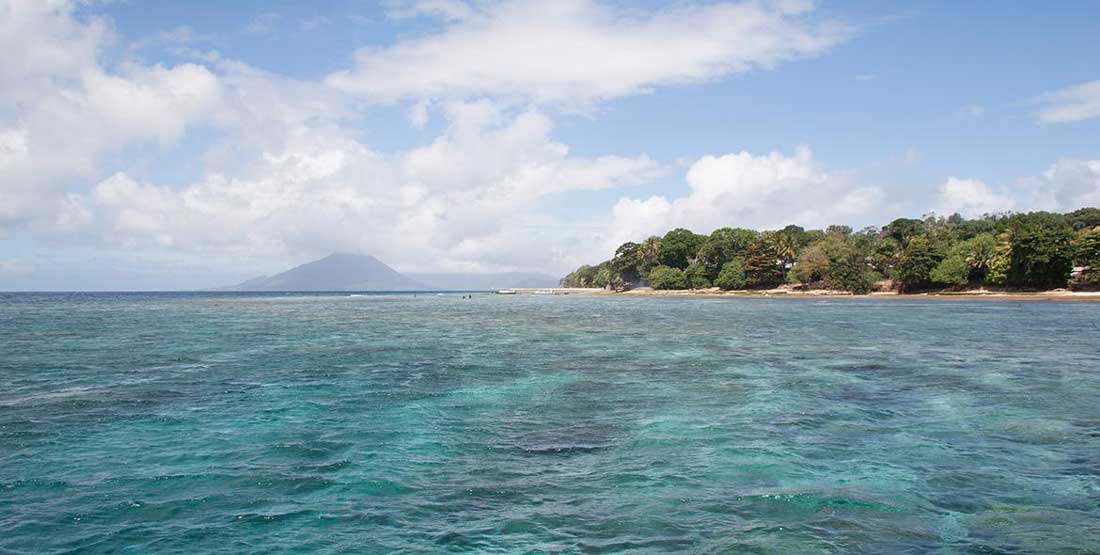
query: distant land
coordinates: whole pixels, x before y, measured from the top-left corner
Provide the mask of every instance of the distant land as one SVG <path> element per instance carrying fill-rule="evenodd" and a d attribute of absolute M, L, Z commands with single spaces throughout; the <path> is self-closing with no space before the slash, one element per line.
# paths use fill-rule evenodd
<path fill-rule="evenodd" d="M 343 253 L 334 253 L 321 259 L 298 266 L 273 276 L 263 276 L 251 279 L 233 286 L 217 288 L 223 291 L 409 291 L 442 290 L 483 290 L 499 288 L 535 288 L 554 287 L 558 285 L 558 279 L 545 274 L 520 272 L 488 274 L 438 273 L 403 274 L 371 255 Z"/>

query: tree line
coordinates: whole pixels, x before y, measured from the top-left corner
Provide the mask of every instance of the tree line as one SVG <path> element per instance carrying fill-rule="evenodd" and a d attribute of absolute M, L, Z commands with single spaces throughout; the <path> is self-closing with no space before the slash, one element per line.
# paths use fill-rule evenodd
<path fill-rule="evenodd" d="M 992 214 L 969 220 L 957 214 L 946 217 L 929 215 L 919 219 L 899 218 L 880 228 L 872 226 L 855 232 L 848 226 L 834 225 L 822 230 L 807 230 L 796 225 L 768 231 L 723 227 L 705 236 L 680 227 L 637 243 L 628 241 L 617 248 L 612 258 L 595 265 L 584 265 L 562 278 L 562 287 L 597 287 L 621 290 L 647 285 L 657 289 L 702 289 L 716 287 L 726 290 L 775 288 L 785 283 L 804 288 L 840 290 L 860 294 L 889 287 L 904 293 L 934 289 L 961 289 L 978 285 L 1037 290 L 1070 287 L 1079 289 L 1100 288 L 1100 208 L 1084 208 L 1065 214 L 1046 212 Z"/>

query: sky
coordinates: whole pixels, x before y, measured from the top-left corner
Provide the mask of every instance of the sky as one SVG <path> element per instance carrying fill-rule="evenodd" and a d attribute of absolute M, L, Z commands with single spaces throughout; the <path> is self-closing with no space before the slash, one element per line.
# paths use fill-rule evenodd
<path fill-rule="evenodd" d="M 1067 211 L 1100 204 L 1100 5 L 1091 1 L 987 3 L 794 0 L 660 2 L 437 0 L 286 2 L 0 0 L 0 154 L 0 290 L 166 290 L 214 287 L 277 271 L 338 251 L 372 254 L 399 270 L 427 272 L 541 271 L 557 275 L 610 257 L 617 245 L 682 226 L 703 234 L 724 226 L 772 229 L 792 223 L 806 227 L 882 225 L 897 217 L 1041 210 Z"/>

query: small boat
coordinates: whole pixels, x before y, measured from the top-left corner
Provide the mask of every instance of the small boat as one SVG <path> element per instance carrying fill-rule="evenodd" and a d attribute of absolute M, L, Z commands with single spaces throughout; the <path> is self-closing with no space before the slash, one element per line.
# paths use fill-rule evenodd
<path fill-rule="evenodd" d="M 516 290 L 512 289 L 500 289 L 495 291 L 496 294 L 505 295 L 514 295 L 517 293 Z"/>

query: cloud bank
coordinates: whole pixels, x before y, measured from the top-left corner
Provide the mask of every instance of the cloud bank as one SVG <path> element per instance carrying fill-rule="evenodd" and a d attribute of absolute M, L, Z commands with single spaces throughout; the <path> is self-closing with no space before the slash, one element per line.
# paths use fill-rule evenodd
<path fill-rule="evenodd" d="M 107 56 L 119 42 L 107 20 L 81 16 L 65 1 L 0 0 L 0 50 L 18 53 L 0 62 L 0 237 L 28 239 L 52 249 L 133 255 L 175 270 L 205 264 L 310 257 L 338 250 L 369 252 L 403 269 L 427 271 L 563 270 L 607 257 L 619 243 L 682 226 L 702 232 L 729 225 L 774 229 L 790 223 L 811 226 L 881 220 L 930 211 L 971 215 L 1021 209 L 1067 210 L 1100 203 L 1100 161 L 1060 159 L 1042 174 L 992 186 L 972 177 L 952 177 L 901 204 L 887 185 L 866 181 L 858 171 L 831 167 L 815 159 L 809 145 L 781 152 L 720 151 L 700 154 L 681 168 L 640 151 L 581 157 L 554 135 L 560 113 L 674 85 L 704 82 L 823 54 L 852 34 L 851 26 L 818 18 L 810 2 L 684 2 L 651 11 L 581 0 L 556 3 L 427 1 L 395 4 L 391 17 L 430 18 L 433 30 L 355 53 L 351 67 L 314 81 L 291 78 L 192 47 L 190 32 L 171 33 L 172 46 L 185 57 L 173 64 Z M 362 115 L 377 103 L 407 103 L 410 127 L 436 130 L 419 144 L 385 152 L 365 140 Z M 1049 94 L 1040 120 L 1051 123 L 1095 117 L 1094 82 Z M 181 145 L 198 149 L 197 155 L 172 162 L 190 177 L 174 180 L 143 177 L 143 167 Z M 550 206 L 599 191 L 612 191 L 605 208 L 578 218 Z M 0 258 L 0 280 L 34 279 L 34 261 Z M 633 186 L 665 184 L 665 194 L 638 194 Z"/>

